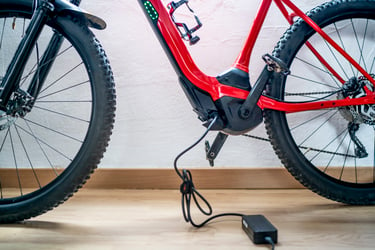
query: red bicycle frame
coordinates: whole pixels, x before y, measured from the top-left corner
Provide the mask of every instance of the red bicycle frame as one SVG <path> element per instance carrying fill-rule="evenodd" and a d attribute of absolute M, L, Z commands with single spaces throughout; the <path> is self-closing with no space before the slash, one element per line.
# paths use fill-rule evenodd
<path fill-rule="evenodd" d="M 161 35 L 163 42 L 172 55 L 172 59 L 182 73 L 194 86 L 203 91 L 208 93 L 214 102 L 224 97 L 231 97 L 245 100 L 248 96 L 250 91 L 220 83 L 216 77 L 208 76 L 201 71 L 194 62 L 180 34 L 172 20 L 168 12 L 160 0 L 139 0 L 143 5 L 147 4 L 150 5 L 154 15 L 158 17 L 154 19 L 150 14 L 150 9 L 147 10 L 151 20 L 157 28 Z M 293 24 L 293 18 L 297 16 L 303 19 L 308 24 L 357 69 L 364 76 L 375 86 L 375 80 L 349 55 L 312 20 L 289 0 L 263 0 L 258 10 L 249 34 L 243 47 L 232 67 L 247 73 L 249 72 L 248 66 L 254 45 L 266 17 L 272 1 L 275 3 L 289 23 Z M 344 106 L 371 104 L 375 104 L 375 95 L 366 88 L 367 94 L 365 97 L 351 99 L 349 98 L 331 101 L 322 101 L 302 103 L 290 103 L 277 100 L 261 95 L 258 101 L 258 106 L 262 109 L 270 109 L 288 112 L 297 112 L 309 110 L 329 108 Z M 324 59 L 309 43 L 305 43 L 308 47 L 328 70 L 344 85 L 345 81 Z M 290 14 L 286 7 L 291 10 Z"/>

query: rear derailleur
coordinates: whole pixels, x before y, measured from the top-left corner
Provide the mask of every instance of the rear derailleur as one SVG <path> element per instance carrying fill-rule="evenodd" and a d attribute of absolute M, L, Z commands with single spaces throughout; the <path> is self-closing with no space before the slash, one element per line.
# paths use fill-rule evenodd
<path fill-rule="evenodd" d="M 368 154 L 365 147 L 356 135 L 357 130 L 358 131 L 361 124 L 375 125 L 375 104 L 366 104 L 362 105 L 343 107 L 339 109 L 341 114 L 345 119 L 349 121 L 348 126 L 348 130 L 350 137 L 352 141 L 355 145 L 355 156 L 359 158 L 364 158 L 368 156 Z M 342 90 L 339 94 L 338 98 L 341 99 L 349 97 L 352 98 L 358 98 L 366 96 L 365 88 L 367 88 L 374 93 L 374 86 L 366 78 L 361 76 L 362 77 L 354 77 L 350 79 L 343 85 Z M 373 74 L 370 76 L 374 77 L 375 75 Z"/>

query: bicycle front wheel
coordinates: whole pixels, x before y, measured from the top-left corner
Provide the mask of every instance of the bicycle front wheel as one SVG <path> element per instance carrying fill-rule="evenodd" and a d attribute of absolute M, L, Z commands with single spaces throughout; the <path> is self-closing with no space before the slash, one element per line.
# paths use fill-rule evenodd
<path fill-rule="evenodd" d="M 66 200 L 81 187 L 98 164 L 108 143 L 114 122 L 115 100 L 115 92 L 112 72 L 105 54 L 100 44 L 89 29 L 72 16 L 52 18 L 44 28 L 33 50 L 19 83 L 20 87 L 12 96 L 6 111 L 0 111 L 0 224 L 23 220 L 38 215 L 55 207 Z M 6 1 L 0 0 L 0 76 L 4 76 L 10 61 L 28 25 L 32 12 L 32 0 Z M 44 83 L 30 111 L 22 115 L 15 108 L 16 104 L 22 107 L 27 105 L 28 95 L 35 78 Z M 59 38 L 59 51 L 49 60 L 43 59 L 52 37 Z M 40 80 L 41 72 L 48 73 Z M 46 71 L 47 64 L 51 67 Z"/>
<path fill-rule="evenodd" d="M 335 108 L 289 114 L 271 110 L 265 110 L 265 118 L 266 128 L 275 151 L 285 166 L 297 180 L 310 189 L 319 194 L 330 199 L 349 204 L 375 204 L 375 105 L 361 105 L 351 107 Z M 277 45 L 273 53 L 290 67 L 292 74 L 287 77 L 275 77 L 274 81 L 268 87 L 267 94 L 275 98 L 290 102 L 300 103 L 321 100 L 333 100 L 342 99 L 347 97 L 354 98 L 364 96 L 365 87 L 375 92 L 374 86 L 317 33 L 303 21 L 299 19 L 286 32 Z M 375 77 L 375 0 L 364 0 L 350 1 L 342 0 L 329 2 L 310 11 L 308 15 L 338 44 L 350 55 L 371 75 Z M 349 79 L 357 85 L 354 91 L 343 91 L 343 85 L 348 86 Z M 317 51 L 332 68 L 327 67 L 325 63 L 316 56 Z M 340 75 L 341 79 L 336 76 Z"/>

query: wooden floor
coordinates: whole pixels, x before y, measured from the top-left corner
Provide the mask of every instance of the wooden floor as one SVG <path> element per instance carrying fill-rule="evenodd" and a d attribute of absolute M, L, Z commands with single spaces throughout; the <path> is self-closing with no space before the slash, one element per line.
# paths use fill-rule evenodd
<path fill-rule="evenodd" d="M 0 249 L 109 249 L 228 249 L 232 250 L 243 249 L 271 249 L 269 245 L 254 245 L 242 230 L 240 217 L 233 217 L 220 219 L 198 230 L 185 223 L 182 217 L 180 205 L 180 195 L 178 191 L 162 190 L 107 190 L 83 189 L 65 204 L 46 214 L 22 223 L 10 225 L 0 225 Z M 307 190 L 200 190 L 214 208 L 214 213 L 231 212 L 250 214 L 263 214 L 277 227 L 279 240 L 275 249 L 352 249 L 375 249 L 375 207 L 356 207 L 339 204 L 319 197 Z M 196 215 L 196 222 L 204 218 Z"/>

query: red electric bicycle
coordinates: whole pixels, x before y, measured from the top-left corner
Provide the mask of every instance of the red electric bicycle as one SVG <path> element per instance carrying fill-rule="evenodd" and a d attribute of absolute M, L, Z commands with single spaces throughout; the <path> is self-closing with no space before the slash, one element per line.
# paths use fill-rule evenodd
<path fill-rule="evenodd" d="M 349 204 L 375 204 L 375 0 L 334 0 L 321 5 L 304 14 L 291 0 L 263 0 L 243 48 L 231 68 L 217 76 L 208 76 L 197 67 L 186 48 L 185 41 L 192 45 L 200 42 L 196 32 L 202 25 L 198 17 L 194 15 L 196 24 L 191 27 L 176 18 L 176 13 L 183 7 L 192 12 L 186 0 L 176 1 L 164 6 L 160 0 L 138 0 L 177 73 L 180 84 L 198 117 L 210 131 L 218 131 L 218 135 L 212 145 L 206 145 L 207 157 L 211 165 L 228 135 L 246 134 L 264 120 L 271 144 L 284 165 L 298 181 L 313 191 L 330 199 Z M 104 51 L 88 27 L 103 29 L 106 25 L 102 20 L 62 0 L 0 0 L 0 53 L 2 60 L 0 103 L 0 151 L 2 162 L 0 170 L 0 222 L 14 222 L 38 215 L 62 203 L 82 185 L 99 162 L 109 140 L 114 121 L 115 95 L 112 73 Z M 265 67 L 255 83 L 250 85 L 248 66 L 252 50 L 272 1 L 291 25 L 271 53 L 263 56 Z"/>

